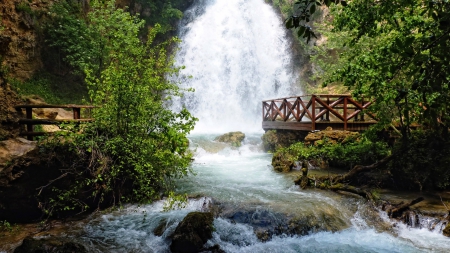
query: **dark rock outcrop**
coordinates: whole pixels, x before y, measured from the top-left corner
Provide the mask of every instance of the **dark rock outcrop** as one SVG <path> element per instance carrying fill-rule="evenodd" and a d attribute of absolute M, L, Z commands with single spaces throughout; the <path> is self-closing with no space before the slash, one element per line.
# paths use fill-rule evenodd
<path fill-rule="evenodd" d="M 14 250 L 14 253 L 88 253 L 87 249 L 82 245 L 63 238 L 54 238 L 36 239 L 32 237 L 26 237 L 23 241 L 21 245 Z"/>
<path fill-rule="evenodd" d="M 194 253 L 199 252 L 203 249 L 203 245 L 212 237 L 213 227 L 213 213 L 192 212 L 187 215 L 177 227 L 172 237 L 172 243 L 170 247 L 171 251 L 175 253 Z"/>
<path fill-rule="evenodd" d="M 303 141 L 305 137 L 308 132 L 304 131 L 277 130 L 268 130 L 261 138 L 263 142 L 263 146 L 265 151 L 274 151 L 279 148 L 286 147 L 287 147 L 297 142 Z"/>

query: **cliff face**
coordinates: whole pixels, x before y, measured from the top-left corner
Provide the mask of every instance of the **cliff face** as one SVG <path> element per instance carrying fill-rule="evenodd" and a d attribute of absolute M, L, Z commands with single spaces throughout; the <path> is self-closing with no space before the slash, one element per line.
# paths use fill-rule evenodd
<path fill-rule="evenodd" d="M 39 36 L 37 30 L 38 22 L 38 18 L 46 13 L 46 11 L 53 1 L 45 0 L 32 0 L 31 2 L 27 0 L 9 0 L 0 2 L 1 29 L 0 27 L 0 53 L 3 67 L 7 68 L 9 76 L 21 80 L 25 80 L 31 77 L 36 71 L 42 67 L 42 63 L 40 55 L 40 45 Z"/>

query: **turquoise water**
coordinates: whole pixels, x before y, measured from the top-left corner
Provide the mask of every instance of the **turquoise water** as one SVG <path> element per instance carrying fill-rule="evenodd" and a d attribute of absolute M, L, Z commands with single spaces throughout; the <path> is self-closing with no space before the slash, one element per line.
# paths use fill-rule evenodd
<path fill-rule="evenodd" d="M 367 214 L 367 207 L 364 202 L 324 191 L 301 190 L 294 186 L 291 176 L 274 172 L 270 165 L 271 155 L 260 151 L 259 134 L 248 135 L 243 146 L 238 149 L 212 142 L 214 135 L 195 135 L 190 137 L 192 146 L 197 149 L 193 168 L 195 174 L 177 182 L 179 193 L 186 193 L 197 198 L 190 200 L 185 208 L 164 212 L 164 200 L 145 206 L 130 206 L 123 210 L 93 217 L 89 222 L 74 229 L 77 239 L 88 245 L 93 252 L 170 252 L 170 235 L 186 214 L 192 211 L 216 210 L 217 216 L 214 221 L 215 232 L 212 239 L 207 242 L 206 246 L 218 245 L 226 252 L 447 252 L 450 247 L 450 240 L 437 231 L 412 228 L 390 221 L 383 212 L 375 213 L 377 220 Z M 272 234 L 268 241 L 263 242 L 257 238 L 255 232 L 259 229 L 272 229 L 293 219 L 302 217 L 317 224 L 315 228 L 302 235 L 284 233 Z M 152 231 L 161 223 L 166 224 L 166 229 L 162 236 L 155 236 Z"/>

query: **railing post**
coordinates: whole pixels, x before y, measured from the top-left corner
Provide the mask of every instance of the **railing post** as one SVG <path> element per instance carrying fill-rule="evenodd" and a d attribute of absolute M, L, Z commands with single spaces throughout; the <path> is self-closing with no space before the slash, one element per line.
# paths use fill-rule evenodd
<path fill-rule="evenodd" d="M 316 116 L 315 111 L 316 96 L 314 94 L 311 98 L 312 106 L 312 117 L 311 121 L 312 125 L 312 129 L 314 132 L 315 128 L 315 121 L 316 123 L 315 114 Z"/>
<path fill-rule="evenodd" d="M 32 108 L 28 108 L 27 106 L 26 111 L 26 118 L 28 119 L 32 119 Z M 34 131 L 34 126 L 31 124 L 27 124 L 27 133 L 33 133 Z M 31 141 L 33 141 L 33 136 L 31 135 L 27 135 L 27 139 Z"/>
<path fill-rule="evenodd" d="M 73 119 L 80 119 L 81 112 L 81 108 L 75 108 L 74 106 L 73 111 Z"/>
<path fill-rule="evenodd" d="M 345 96 L 344 99 L 344 110 L 343 114 L 344 118 L 344 130 L 347 130 L 347 96 Z"/>
<path fill-rule="evenodd" d="M 330 113 L 328 109 L 326 113 L 325 112 L 326 117 L 326 121 L 329 122 L 330 121 L 329 117 L 329 113 Z M 330 103 L 330 99 L 328 95 L 327 100 L 327 104 L 329 107 Z"/>
<path fill-rule="evenodd" d="M 365 121 L 364 116 L 364 110 L 361 110 L 361 111 L 360 115 L 361 113 L 360 121 Z M 361 104 L 364 108 L 364 97 L 363 96 L 361 100 Z"/>

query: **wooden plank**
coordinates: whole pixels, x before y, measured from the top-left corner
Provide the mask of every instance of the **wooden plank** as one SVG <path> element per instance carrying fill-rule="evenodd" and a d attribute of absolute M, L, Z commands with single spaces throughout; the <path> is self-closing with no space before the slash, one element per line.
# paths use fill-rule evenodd
<path fill-rule="evenodd" d="M 46 125 L 56 125 L 64 123 L 74 123 L 81 122 L 79 123 L 87 122 L 91 122 L 95 120 L 93 119 L 19 119 L 19 123 L 21 124 L 34 125 L 41 125 L 39 124 Z"/>
<path fill-rule="evenodd" d="M 344 117 L 341 115 L 336 111 L 321 100 L 320 99 L 316 100 L 316 101 L 330 111 L 330 112 L 343 121 L 344 121 Z M 324 112 L 325 114 L 325 111 Z"/>
<path fill-rule="evenodd" d="M 344 98 L 341 98 L 335 101 L 330 104 L 328 102 L 329 107 L 335 109 L 342 109 L 345 107 L 335 107 L 335 105 L 336 105 L 343 101 Z M 325 110 L 321 112 L 315 117 L 317 118 L 321 117 L 323 114 L 328 113 L 328 118 L 329 116 L 329 112 L 331 111 L 327 110 Z M 320 101 L 324 103 L 323 101 L 319 99 Z M 337 111 L 336 113 L 338 113 Z M 341 120 L 343 120 L 342 118 Z"/>
<path fill-rule="evenodd" d="M 311 122 L 294 122 L 274 121 L 263 121 L 262 124 L 262 128 L 265 130 L 276 129 L 295 130 L 299 130 L 310 131 L 311 129 Z"/>
<path fill-rule="evenodd" d="M 26 136 L 30 137 L 39 136 L 51 135 L 55 133 L 53 132 L 22 132 L 18 134 L 21 136 Z"/>
<path fill-rule="evenodd" d="M 27 104 L 25 105 L 18 105 L 14 107 L 15 109 L 30 108 L 66 108 L 70 109 L 75 108 L 86 108 L 88 109 L 97 108 L 96 106 L 86 105 L 77 105 L 73 104 L 63 105 L 55 105 L 45 104 L 31 105 Z"/>

